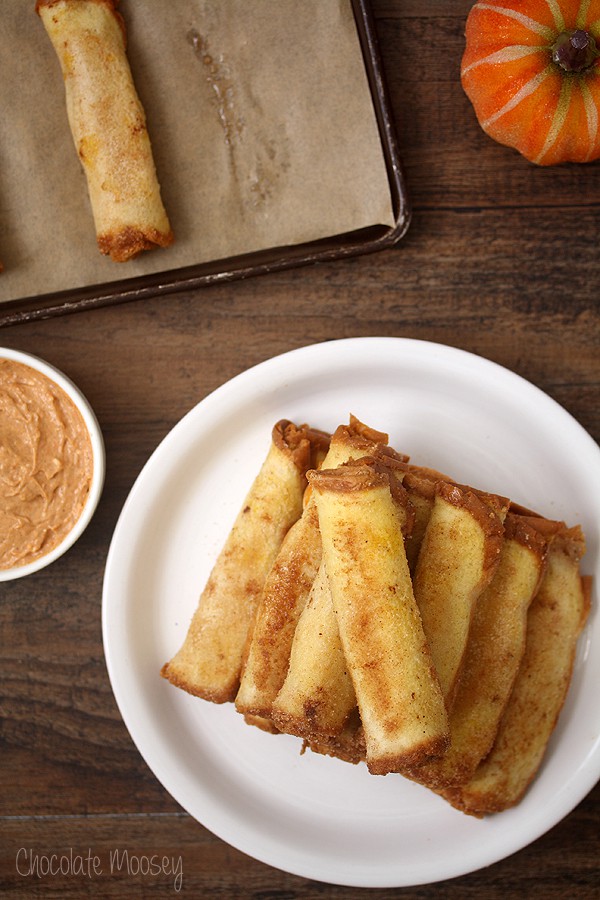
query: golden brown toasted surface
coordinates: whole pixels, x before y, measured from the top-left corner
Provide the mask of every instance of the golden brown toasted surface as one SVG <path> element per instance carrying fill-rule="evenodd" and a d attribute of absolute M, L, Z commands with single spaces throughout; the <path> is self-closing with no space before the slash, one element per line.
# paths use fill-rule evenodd
<path fill-rule="evenodd" d="M 492 578 L 499 560 L 503 537 L 503 527 L 501 518 L 494 508 L 472 491 L 463 489 L 453 484 L 437 482 L 435 498 L 420 548 L 413 581 L 415 598 L 421 614 L 424 629 L 447 706 L 451 708 L 463 663 L 473 614 L 477 600 Z"/>
<path fill-rule="evenodd" d="M 562 708 L 571 678 L 578 637 L 589 613 L 589 601 L 579 571 L 579 561 L 584 549 L 584 542 L 580 527 L 562 530 L 550 544 L 546 571 L 538 591 L 528 610 L 525 653 L 491 751 L 467 783 L 444 792 L 446 799 L 464 812 L 479 816 L 504 810 L 519 802 L 538 770 Z"/>
<path fill-rule="evenodd" d="M 390 476 L 375 468 L 369 473 L 360 465 L 343 472 L 310 472 L 309 476 L 318 508 L 325 566 L 344 653 L 356 695 L 365 737 L 367 766 L 374 775 L 399 770 L 403 764 L 426 759 L 443 751 L 447 743 L 447 719 L 439 684 L 431 662 L 412 588 L 404 548 L 401 517 L 390 487 Z M 356 477 L 356 486 L 347 485 L 351 471 Z"/>
<path fill-rule="evenodd" d="M 309 599 L 301 613 L 293 638 L 287 673 L 271 711 L 281 730 L 304 737 L 310 736 L 314 740 L 328 738 L 338 733 L 356 700 L 339 638 L 339 633 L 328 585 L 321 575 L 315 579 Z M 369 428 L 351 415 L 349 424 L 339 426 L 332 436 L 328 451 L 322 463 L 322 470 L 329 470 L 369 453 L 384 458 L 387 464 L 393 467 L 403 458 L 385 444 L 387 435 Z M 306 506 L 310 505 L 312 490 L 309 486 L 305 500 Z"/>
<path fill-rule="evenodd" d="M 282 686 L 287 674 L 292 644 L 298 620 L 306 604 L 321 561 L 321 544 L 316 507 L 310 502 L 305 506 L 302 516 L 291 528 L 285 538 L 266 581 L 259 604 L 235 705 L 239 711 L 262 716 L 270 716 L 273 702 Z"/>
<path fill-rule="evenodd" d="M 99 250 L 103 255 L 110 256 L 114 262 L 125 262 L 137 256 L 142 252 L 157 247 L 167 247 L 171 245 L 174 239 L 172 232 L 166 234 L 153 227 L 140 228 L 131 226 L 124 226 L 117 232 L 97 233 L 97 242 Z"/>
<path fill-rule="evenodd" d="M 337 735 L 356 700 L 340 640 L 328 582 L 320 571 L 296 629 L 287 677 L 272 708 L 272 714 L 280 729 L 304 737 L 310 737 L 313 742 Z M 371 456 L 351 459 L 334 469 L 324 468 L 320 470 L 324 477 L 343 480 L 353 477 L 362 482 L 369 482 L 377 471 L 391 489 L 398 506 L 403 536 L 411 530 L 413 518 L 413 511 L 407 495 L 398 479 L 403 476 L 403 464 L 396 455 L 379 446 L 373 448 Z M 362 440 L 353 445 L 343 443 L 343 453 L 360 453 L 364 448 Z M 332 443 L 333 450 L 324 462 L 325 467 L 332 458 L 338 459 L 341 453 L 334 436 Z"/>
<path fill-rule="evenodd" d="M 86 177 L 99 250 L 118 262 L 124 262 L 146 249 L 169 246 L 173 240 L 173 233 L 161 198 L 144 111 L 136 90 L 127 57 L 124 21 L 111 0 L 40 0 L 36 7 L 62 68 L 68 119 L 75 146 Z"/>
<path fill-rule="evenodd" d="M 278 734 L 279 731 L 271 720 L 267 717 L 250 714 L 244 714 L 244 719 L 247 724 L 258 728 L 261 730 L 271 734 Z"/>
<path fill-rule="evenodd" d="M 353 456 L 333 469 L 324 464 L 318 474 L 329 479 L 329 489 L 334 490 L 349 491 L 366 489 L 382 484 L 388 485 L 393 497 L 404 511 L 403 531 L 405 535 L 410 533 L 414 520 L 414 514 L 408 493 L 403 484 L 406 473 L 406 463 L 387 447 L 377 447 L 364 456 Z M 312 480 L 312 472 L 307 477 Z"/>
<path fill-rule="evenodd" d="M 366 757 L 366 749 L 363 730 L 358 710 L 356 707 L 350 714 L 342 730 L 337 736 L 330 738 L 324 738 L 319 741 L 304 741 L 303 751 L 307 748 L 316 753 L 329 756 L 354 764 L 364 761 Z"/>
<path fill-rule="evenodd" d="M 122 24 L 123 32 L 125 38 L 125 26 L 122 17 L 118 11 L 118 7 L 120 0 L 87 0 L 90 2 L 106 6 Z M 38 15 L 43 7 L 48 8 L 59 5 L 66 0 L 37 0 L 36 5 L 36 11 Z M 71 0 L 71 2 L 81 2 L 81 0 Z"/>
<path fill-rule="evenodd" d="M 239 513 L 207 581 L 183 644 L 172 660 L 163 667 L 162 673 L 169 681 L 191 693 L 215 702 L 226 702 L 235 698 L 257 608 L 269 572 L 278 554 L 285 536 L 291 527 L 301 516 L 306 482 L 304 466 L 309 464 L 311 457 L 309 431 L 284 420 L 273 427 L 270 449 Z"/>
<path fill-rule="evenodd" d="M 272 706 L 271 715 L 279 730 L 314 741 L 323 742 L 339 734 L 356 703 L 354 688 L 349 674 L 332 603 L 329 582 L 322 563 L 311 589 L 308 601 L 298 621 L 294 635 L 286 677 Z"/>
<path fill-rule="evenodd" d="M 467 781 L 492 746 L 525 650 L 527 612 L 543 575 L 548 545 L 542 534 L 532 525 L 509 513 L 505 523 L 505 537 L 497 569 L 490 583 L 478 599 L 472 621 L 462 673 L 450 714 L 450 746 L 444 758 L 409 774 L 413 779 L 434 789 L 446 788 Z"/>
<path fill-rule="evenodd" d="M 508 501 L 501 496 L 475 490 L 471 487 L 445 482 L 436 482 L 436 497 L 443 499 L 446 503 L 469 513 L 475 522 L 479 524 L 482 532 L 487 539 L 485 547 L 486 554 L 483 560 L 483 568 L 495 567 L 502 544 L 504 533 L 502 525 L 508 508 Z"/>
<path fill-rule="evenodd" d="M 579 575 L 585 544 L 581 529 L 546 519 L 500 496 L 454 482 L 434 470 L 412 465 L 385 442 L 387 437 L 352 418 L 330 436 L 282 419 L 273 430 L 271 452 L 275 461 L 266 491 L 259 490 L 239 513 L 242 520 L 262 507 L 262 527 L 249 532 L 230 557 L 232 583 L 247 576 L 252 562 L 270 543 L 261 528 L 272 519 L 291 471 L 294 475 L 297 519 L 281 535 L 270 568 L 265 568 L 237 650 L 238 666 L 224 691 L 219 674 L 241 620 L 240 605 L 216 602 L 197 627 L 194 620 L 184 646 L 162 673 L 177 685 L 217 702 L 234 698 L 247 723 L 273 733 L 286 732 L 303 738 L 303 748 L 353 763 L 365 761 L 371 774 L 400 773 L 431 788 L 463 812 L 480 817 L 518 802 L 537 771 L 569 684 L 577 639 L 588 613 L 591 597 L 590 579 Z M 206 620 L 218 620 L 220 638 L 209 637 L 203 649 L 208 683 L 198 688 L 199 647 Z M 241 585 L 246 604 L 251 588 Z"/>

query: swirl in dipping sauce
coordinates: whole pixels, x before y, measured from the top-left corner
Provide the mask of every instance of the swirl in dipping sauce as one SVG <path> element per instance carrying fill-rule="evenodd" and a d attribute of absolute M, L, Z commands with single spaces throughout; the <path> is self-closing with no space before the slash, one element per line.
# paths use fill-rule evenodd
<path fill-rule="evenodd" d="M 89 433 L 79 410 L 63 390 L 45 375 L 22 363 L 7 359 L 0 359 L 0 569 L 4 570 L 28 564 L 50 552 L 64 540 L 81 515 L 89 493 L 93 469 L 92 445 Z"/>

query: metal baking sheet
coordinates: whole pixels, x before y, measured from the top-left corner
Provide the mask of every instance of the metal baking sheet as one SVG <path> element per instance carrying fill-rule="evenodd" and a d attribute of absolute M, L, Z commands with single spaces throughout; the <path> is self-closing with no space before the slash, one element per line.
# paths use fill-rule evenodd
<path fill-rule="evenodd" d="M 59 315 L 95 307 L 192 290 L 220 282 L 236 280 L 298 266 L 344 258 L 377 251 L 396 244 L 406 232 L 410 222 L 410 206 L 385 84 L 374 21 L 368 0 L 353 0 L 352 4 L 388 176 L 394 221 L 390 226 L 373 226 L 357 231 L 292 246 L 278 246 L 251 253 L 174 269 L 57 292 L 17 298 L 0 304 L 0 326 Z"/>

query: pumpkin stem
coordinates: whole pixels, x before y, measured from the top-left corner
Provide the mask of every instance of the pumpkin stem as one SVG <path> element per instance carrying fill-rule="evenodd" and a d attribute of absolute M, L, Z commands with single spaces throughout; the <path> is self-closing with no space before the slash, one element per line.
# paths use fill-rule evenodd
<path fill-rule="evenodd" d="M 593 35 L 581 29 L 561 33 L 552 47 L 552 60 L 565 71 L 571 73 L 577 73 L 589 68 L 593 65 L 600 54 L 597 48 Z"/>

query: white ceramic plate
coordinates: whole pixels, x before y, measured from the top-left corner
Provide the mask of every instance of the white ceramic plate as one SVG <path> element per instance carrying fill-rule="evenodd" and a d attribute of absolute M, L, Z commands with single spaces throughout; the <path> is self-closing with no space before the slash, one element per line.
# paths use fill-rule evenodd
<path fill-rule="evenodd" d="M 389 432 L 392 446 L 410 454 L 413 461 L 445 471 L 461 482 L 499 492 L 550 517 L 583 524 L 589 543 L 583 569 L 599 580 L 598 525 L 600 518 L 600 450 L 580 425 L 548 396 L 513 373 L 472 354 L 432 343 L 392 338 L 358 338 L 305 347 L 260 364 L 219 388 L 182 419 L 153 454 L 132 490 L 116 528 L 107 563 L 103 599 L 103 629 L 108 670 L 123 719 L 146 762 L 173 797 L 204 826 L 241 851 L 282 870 L 324 882 L 367 887 L 398 887 L 429 883 L 468 873 L 504 858 L 536 839 L 571 811 L 600 778 L 600 707 L 596 699 L 600 673 L 599 623 L 594 609 L 581 640 L 570 693 L 538 777 L 518 808 L 480 821 L 457 812 L 431 792 L 398 776 L 372 777 L 365 769 L 309 753 L 300 756 L 297 738 L 270 735 L 246 725 L 230 704 L 220 707 L 189 696 L 159 678 L 159 669 L 180 646 L 207 575 L 267 451 L 273 424 L 281 417 L 332 430 L 352 412 L 370 426 Z"/>

